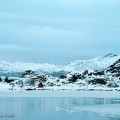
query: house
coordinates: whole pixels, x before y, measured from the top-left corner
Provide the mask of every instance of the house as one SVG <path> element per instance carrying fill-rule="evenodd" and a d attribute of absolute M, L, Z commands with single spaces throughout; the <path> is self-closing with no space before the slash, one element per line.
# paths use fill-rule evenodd
<path fill-rule="evenodd" d="M 38 88 L 43 88 L 43 83 L 41 81 L 38 85 Z"/>

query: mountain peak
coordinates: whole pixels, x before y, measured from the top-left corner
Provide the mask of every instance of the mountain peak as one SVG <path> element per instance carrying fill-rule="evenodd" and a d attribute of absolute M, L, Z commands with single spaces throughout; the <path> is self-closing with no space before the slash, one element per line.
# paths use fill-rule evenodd
<path fill-rule="evenodd" d="M 111 57 L 109 58 L 114 57 L 118 56 L 119 55 L 112 53 L 110 53 L 102 57 Z"/>

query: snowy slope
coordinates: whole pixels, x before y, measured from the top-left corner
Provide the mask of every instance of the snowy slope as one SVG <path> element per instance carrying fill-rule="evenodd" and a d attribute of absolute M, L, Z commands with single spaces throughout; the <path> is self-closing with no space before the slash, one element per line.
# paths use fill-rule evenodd
<path fill-rule="evenodd" d="M 101 56 L 96 58 L 85 60 L 78 60 L 74 62 L 72 62 L 66 65 L 65 68 L 65 69 L 69 68 L 73 71 L 79 71 L 87 69 L 99 70 L 104 69 L 116 62 L 119 58 L 120 60 L 120 56 L 115 54 L 109 53 L 111 54 L 104 55 L 106 56 Z"/>
<path fill-rule="evenodd" d="M 15 62 L 11 63 L 13 62 L 0 61 L 0 71 L 3 72 L 3 71 L 6 72 L 6 71 L 9 72 L 22 72 L 26 70 L 30 70 L 44 72 L 50 72 L 48 73 L 54 72 L 65 71 L 69 72 L 74 71 L 80 71 L 86 69 L 90 69 L 97 70 L 104 69 L 111 65 L 119 59 L 120 59 L 120 56 L 118 55 L 113 54 L 109 54 L 105 56 L 101 56 L 96 58 L 85 60 L 80 60 L 73 62 L 70 63 L 66 65 L 57 65 L 45 63 L 44 64 L 38 63 L 21 62 Z"/>
<path fill-rule="evenodd" d="M 61 71 L 62 69 L 62 67 L 58 65 L 54 65 L 45 63 L 44 64 L 38 63 L 22 62 L 15 62 L 11 63 L 13 62 L 0 61 L 0 71 L 4 71 L 15 72 L 22 72 L 26 70 L 41 71 L 52 71 L 56 70 L 57 71 Z"/>

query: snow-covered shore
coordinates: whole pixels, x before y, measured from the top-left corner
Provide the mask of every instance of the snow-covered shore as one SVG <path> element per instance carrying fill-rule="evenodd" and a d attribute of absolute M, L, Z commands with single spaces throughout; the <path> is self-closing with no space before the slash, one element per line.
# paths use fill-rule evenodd
<path fill-rule="evenodd" d="M 0 97 L 85 97 L 100 98 L 120 98 L 120 92 L 118 91 L 55 91 L 43 90 L 40 90 L 36 91 L 0 91 Z"/>

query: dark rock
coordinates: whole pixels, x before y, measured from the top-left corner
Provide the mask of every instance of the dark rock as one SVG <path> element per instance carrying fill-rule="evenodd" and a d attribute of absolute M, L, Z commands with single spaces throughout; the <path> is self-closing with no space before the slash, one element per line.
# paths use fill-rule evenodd
<path fill-rule="evenodd" d="M 69 82 L 76 82 L 78 78 L 77 75 L 72 75 L 71 78 L 68 79 Z"/>
<path fill-rule="evenodd" d="M 101 75 L 99 76 L 104 75 L 104 71 L 97 71 L 93 73 L 93 74 L 97 76 L 97 75 Z"/>
<path fill-rule="evenodd" d="M 115 83 L 110 83 L 106 86 L 110 87 L 114 88 L 112 87 L 116 88 L 114 87 L 118 87 L 120 86 Z"/>
<path fill-rule="evenodd" d="M 87 75 L 88 74 L 88 70 L 86 70 L 82 73 L 85 75 Z"/>
<path fill-rule="evenodd" d="M 110 66 L 106 69 L 105 68 L 106 74 L 108 72 L 112 74 L 113 77 L 120 77 L 120 58 L 119 60 L 114 63 L 114 64 Z"/>
<path fill-rule="evenodd" d="M 29 70 L 27 70 L 23 72 L 20 77 L 23 78 L 27 75 L 30 75 L 35 74 L 35 71 Z"/>
<path fill-rule="evenodd" d="M 104 79 L 100 78 L 97 78 L 95 79 L 87 82 L 90 84 L 99 84 L 106 85 L 107 83 L 108 82 Z"/>
<path fill-rule="evenodd" d="M 62 79 L 66 79 L 68 77 L 64 75 L 62 75 L 58 78 Z"/>

